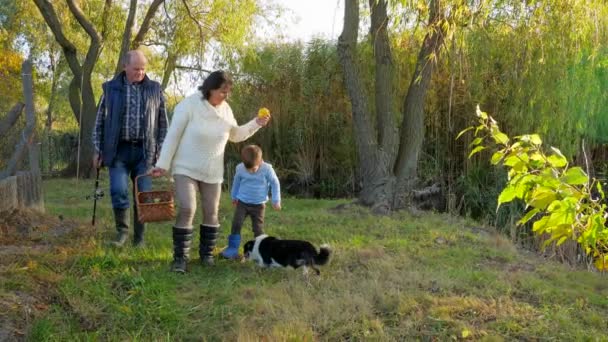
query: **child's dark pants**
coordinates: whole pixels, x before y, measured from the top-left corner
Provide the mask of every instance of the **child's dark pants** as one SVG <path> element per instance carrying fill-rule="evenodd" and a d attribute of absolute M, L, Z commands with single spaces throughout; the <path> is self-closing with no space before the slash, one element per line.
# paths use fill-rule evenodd
<path fill-rule="evenodd" d="M 240 235 L 241 229 L 244 222 L 247 216 L 251 217 L 254 236 L 256 237 L 263 234 L 263 230 L 265 209 L 265 204 L 250 204 L 238 201 L 234 216 L 232 223 L 232 227 L 231 234 Z"/>

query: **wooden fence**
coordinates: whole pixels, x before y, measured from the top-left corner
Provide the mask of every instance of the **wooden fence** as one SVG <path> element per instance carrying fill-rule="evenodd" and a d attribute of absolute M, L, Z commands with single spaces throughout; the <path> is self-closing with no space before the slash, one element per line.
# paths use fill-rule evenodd
<path fill-rule="evenodd" d="M 32 72 L 32 63 L 27 59 L 22 65 L 22 84 L 25 104 L 17 104 L 0 123 L 0 136 L 13 127 L 19 116 L 25 108 L 26 120 L 26 126 L 23 130 L 20 139 L 15 145 L 15 150 L 5 169 L 0 171 L 0 214 L 4 211 L 8 210 L 29 208 L 44 212 L 45 208 L 43 198 L 41 176 L 39 164 L 39 149 L 35 134 L 36 126 Z M 26 150 L 29 157 L 29 170 L 17 170 L 18 166 L 26 154 Z M 2 143 L 12 143 L 6 141 Z"/>

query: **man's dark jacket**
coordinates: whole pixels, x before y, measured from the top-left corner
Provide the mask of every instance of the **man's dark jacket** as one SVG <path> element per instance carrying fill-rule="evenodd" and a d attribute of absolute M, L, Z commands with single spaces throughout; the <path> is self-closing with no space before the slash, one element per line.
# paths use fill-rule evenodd
<path fill-rule="evenodd" d="M 103 88 L 105 105 L 105 117 L 103 135 L 100 148 L 102 155 L 104 165 L 111 166 L 117 153 L 117 148 L 120 138 L 120 133 L 125 115 L 125 111 L 126 91 L 124 82 L 125 72 L 123 71 L 113 79 L 103 84 Z M 168 124 L 165 110 L 159 110 L 163 101 L 161 88 L 159 83 L 151 80 L 146 75 L 142 81 L 142 93 L 145 111 L 144 140 L 144 155 L 146 159 L 146 163 L 150 167 L 156 163 Z M 163 119 L 165 124 L 165 129 L 160 129 L 159 123 Z"/>

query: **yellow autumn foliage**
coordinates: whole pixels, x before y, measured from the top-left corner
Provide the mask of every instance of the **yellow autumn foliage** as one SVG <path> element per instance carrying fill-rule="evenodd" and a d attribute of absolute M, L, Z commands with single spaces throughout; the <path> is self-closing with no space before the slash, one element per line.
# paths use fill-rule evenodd
<path fill-rule="evenodd" d="M 0 111 L 5 112 L 17 102 L 22 100 L 21 71 L 21 65 L 23 61 L 23 57 L 19 54 L 11 51 L 0 49 L 0 96 L 3 100 L 0 106 Z"/>

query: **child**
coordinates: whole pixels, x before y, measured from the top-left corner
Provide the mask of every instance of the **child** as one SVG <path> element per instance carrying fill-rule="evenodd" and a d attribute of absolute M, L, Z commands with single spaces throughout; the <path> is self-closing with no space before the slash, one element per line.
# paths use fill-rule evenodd
<path fill-rule="evenodd" d="M 263 229 L 265 208 L 265 204 L 268 200 L 268 192 L 271 191 L 272 199 L 272 205 L 275 210 L 281 210 L 280 186 L 278 178 L 271 165 L 263 161 L 261 147 L 254 145 L 248 145 L 243 148 L 241 152 L 241 158 L 243 162 L 236 166 L 236 170 L 232 186 L 231 196 L 233 204 L 236 208 L 233 219 L 231 234 L 228 238 L 228 247 L 222 251 L 221 255 L 226 258 L 233 259 L 237 258 L 241 239 L 240 232 L 246 216 L 251 216 L 253 232 L 255 237 L 264 234 Z"/>

